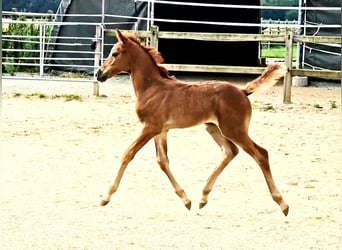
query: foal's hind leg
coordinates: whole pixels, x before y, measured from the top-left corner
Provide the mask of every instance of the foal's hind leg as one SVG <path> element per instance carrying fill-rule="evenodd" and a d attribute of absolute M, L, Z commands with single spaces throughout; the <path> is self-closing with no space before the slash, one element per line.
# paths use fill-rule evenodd
<path fill-rule="evenodd" d="M 223 154 L 224 157 L 222 161 L 213 172 L 208 179 L 204 188 L 202 192 L 202 198 L 198 208 L 202 208 L 207 204 L 208 200 L 208 196 L 212 189 L 214 184 L 218 177 L 231 160 L 238 154 L 238 148 L 230 141 L 224 137 L 222 135 L 220 130 L 216 125 L 211 123 L 207 123 L 206 126 L 207 131 L 212 137 L 222 150 Z"/>
<path fill-rule="evenodd" d="M 276 186 L 274 181 L 272 175 L 269 163 L 268 154 L 267 150 L 266 150 L 255 143 L 247 136 L 249 135 L 245 135 L 240 137 L 235 142 L 244 149 L 247 153 L 251 155 L 258 164 L 260 167 L 262 171 L 273 200 L 279 205 L 285 216 L 287 216 L 287 215 L 289 211 L 289 206 L 284 200 L 277 187 Z"/>
<path fill-rule="evenodd" d="M 184 191 L 184 190 L 177 182 L 174 177 L 169 168 L 169 162 L 167 154 L 167 132 L 162 132 L 162 133 L 154 137 L 155 142 L 157 161 L 164 173 L 166 174 L 175 190 L 176 194 L 182 199 L 185 206 L 190 210 L 191 206 L 191 201 L 187 196 Z"/>

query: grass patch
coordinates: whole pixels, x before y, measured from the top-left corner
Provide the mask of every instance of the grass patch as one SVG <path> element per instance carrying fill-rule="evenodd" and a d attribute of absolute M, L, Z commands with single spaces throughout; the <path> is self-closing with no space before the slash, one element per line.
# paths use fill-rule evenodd
<path fill-rule="evenodd" d="M 266 58 L 285 58 L 285 46 L 281 45 L 271 45 L 269 48 L 267 45 L 263 45 L 261 52 L 261 57 Z M 297 52 L 297 46 L 293 46 L 292 53 L 292 57 L 295 58 L 296 58 Z"/>
<path fill-rule="evenodd" d="M 61 96 L 64 98 L 65 98 L 66 101 L 70 101 L 74 100 L 78 101 L 81 100 L 81 96 L 77 94 L 66 94 Z"/>
<path fill-rule="evenodd" d="M 27 98 L 37 97 L 41 99 L 43 99 L 47 98 L 47 94 L 46 96 L 45 94 L 38 92 L 35 93 L 27 94 L 24 96 Z"/>
<path fill-rule="evenodd" d="M 270 103 L 264 103 L 256 101 L 252 103 L 252 108 L 255 109 L 259 110 L 264 112 L 271 111 L 275 112 L 276 110 L 272 104 Z"/>
<path fill-rule="evenodd" d="M 323 109 L 323 107 L 319 104 L 314 104 L 313 107 L 317 109 Z"/>
<path fill-rule="evenodd" d="M 71 100 L 80 101 L 82 100 L 82 97 L 78 94 L 66 94 L 49 96 L 43 93 L 38 92 L 29 94 L 24 94 L 16 92 L 16 93 L 13 94 L 13 98 L 14 97 L 18 98 L 23 96 L 28 99 L 32 98 L 47 99 L 45 98 L 56 99 L 63 98 L 67 101 L 73 101 Z"/>
<path fill-rule="evenodd" d="M 262 107 L 263 112 L 264 111 L 275 111 L 275 108 L 273 107 L 274 106 L 268 103 L 266 104 Z"/>
<path fill-rule="evenodd" d="M 332 109 L 336 109 L 337 107 L 336 101 L 329 101 L 330 103 L 330 108 Z"/>
<path fill-rule="evenodd" d="M 61 95 L 56 95 L 52 96 L 52 99 L 56 99 L 63 98 L 67 101 L 71 101 L 74 100 L 78 101 L 82 100 L 81 96 L 77 94 L 63 94 Z"/>

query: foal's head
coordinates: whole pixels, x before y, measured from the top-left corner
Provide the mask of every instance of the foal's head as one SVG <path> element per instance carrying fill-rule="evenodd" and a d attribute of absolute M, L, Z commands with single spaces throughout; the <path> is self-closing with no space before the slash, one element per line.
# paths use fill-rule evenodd
<path fill-rule="evenodd" d="M 108 57 L 100 68 L 97 73 L 97 80 L 103 82 L 121 72 L 126 72 L 131 73 L 133 64 L 138 62 L 138 57 L 143 55 L 141 53 L 148 55 L 149 58 L 152 63 L 152 65 L 158 68 L 159 72 L 162 77 L 169 78 L 168 71 L 164 68 L 158 65 L 158 63 L 163 63 L 163 59 L 159 52 L 153 48 L 148 47 L 141 44 L 140 43 L 137 38 L 132 35 L 127 34 L 123 34 L 120 30 L 116 30 L 116 34 L 118 41 L 113 47 Z M 148 63 L 146 60 L 142 63 Z"/>

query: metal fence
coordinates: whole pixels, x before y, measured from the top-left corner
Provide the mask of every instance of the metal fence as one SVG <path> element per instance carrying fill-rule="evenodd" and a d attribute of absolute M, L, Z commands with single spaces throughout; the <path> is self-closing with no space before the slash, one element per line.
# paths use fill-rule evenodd
<path fill-rule="evenodd" d="M 295 34 L 300 34 L 300 29 L 298 25 L 298 20 L 281 20 L 261 19 L 261 34 L 265 35 L 278 36 L 284 37 L 287 31 L 287 30 L 291 30 Z M 277 42 L 268 41 L 264 42 L 259 42 L 259 57 L 268 59 L 281 61 L 285 58 L 270 58 L 267 52 L 271 52 L 274 54 L 285 55 L 286 47 L 284 42 Z M 294 49 L 296 49 L 297 55 L 293 58 L 293 62 L 297 69 L 300 65 L 299 56 L 299 48 L 301 44 L 297 43 Z"/>
<path fill-rule="evenodd" d="M 50 79 L 57 80 L 53 76 L 53 71 L 47 71 L 47 69 L 57 66 L 63 71 L 63 67 L 71 67 L 75 64 L 60 64 L 53 62 L 56 60 L 51 60 L 51 55 L 56 55 L 62 52 L 71 56 L 65 57 L 59 57 L 56 59 L 60 60 L 77 62 L 88 61 L 86 64 L 82 63 L 82 67 L 86 67 L 91 68 L 94 72 L 94 59 L 97 52 L 89 47 L 94 39 L 94 36 L 84 37 L 76 37 L 55 36 L 50 33 L 54 26 L 72 25 L 81 28 L 86 25 L 101 26 L 101 24 L 91 23 L 72 23 L 58 22 L 51 20 L 46 21 L 36 20 L 24 20 L 26 21 L 7 19 L 2 19 L 3 26 L 2 43 L 8 43 L 2 51 L 3 57 L 3 66 L 6 72 L 2 78 L 12 78 L 23 79 L 32 78 L 48 80 Z M 32 29 L 38 30 L 38 35 L 28 35 L 6 34 L 14 25 L 18 26 L 22 25 Z M 92 76 L 82 77 L 74 81 L 93 81 Z M 63 45 L 64 51 L 54 49 L 54 45 Z M 80 57 L 80 54 L 86 54 L 87 56 Z M 57 42 L 62 40 L 64 42 Z"/>
<path fill-rule="evenodd" d="M 32 78 L 48 80 L 54 78 L 50 70 L 48 74 L 46 70 L 54 66 L 63 67 L 70 67 L 75 66 L 88 67 L 94 72 L 106 54 L 103 56 L 104 46 L 112 46 L 112 44 L 105 44 L 103 39 L 105 31 L 104 27 L 111 25 L 104 22 L 106 16 L 114 16 L 103 12 L 96 16 L 102 16 L 102 23 L 61 22 L 62 18 L 59 14 L 53 15 L 46 15 L 31 13 L 19 13 L 3 12 L 3 17 L 12 15 L 23 16 L 27 15 L 28 19 L 24 21 L 2 18 L 3 30 L 2 42 L 10 42 L 14 45 L 3 49 L 3 67 L 9 69 L 17 67 L 27 67 L 31 73 L 23 75 L 16 72 L 11 72 L 15 75 L 6 74 L 4 78 Z M 133 22 L 142 19 L 148 22 L 148 28 L 153 27 L 154 21 L 165 22 L 172 22 L 215 25 L 240 26 L 260 27 L 261 33 L 257 35 L 260 46 L 259 58 L 264 50 L 274 45 L 281 45 L 280 48 L 285 57 L 278 60 L 284 60 L 286 55 L 284 34 L 289 30 L 295 35 L 292 46 L 296 47 L 301 43 L 305 43 L 308 38 L 297 37 L 298 29 L 305 27 L 296 21 L 284 21 L 264 20 L 260 23 L 236 23 L 202 22 L 194 20 L 177 20 L 155 19 L 153 15 L 153 9 L 151 5 L 151 1 L 145 0 L 138 0 L 144 2 L 148 2 L 149 10 L 147 17 L 131 17 Z M 81 29 L 85 25 L 93 25 L 99 31 L 95 38 L 100 44 L 99 49 L 94 51 L 90 48 L 90 44 L 94 42 L 94 36 L 90 35 L 87 37 L 64 37 L 60 35 L 53 35 L 50 32 L 54 26 L 72 25 Z M 32 27 L 36 27 L 39 31 L 37 35 L 22 35 L 6 34 L 6 30 L 12 25 L 27 25 Z M 51 55 L 60 53 L 60 50 L 55 50 L 52 45 L 63 45 L 66 49 L 62 52 L 71 55 L 57 60 L 72 61 L 72 63 L 60 65 L 51 60 Z M 276 9 L 295 9 L 300 10 L 296 7 L 260 6 L 220 5 L 217 4 L 214 6 L 241 8 Z M 232 41 L 240 38 L 247 39 L 255 39 L 255 37 L 241 36 L 237 36 L 226 34 L 226 41 Z M 223 72 L 236 72 L 235 68 L 222 66 L 217 68 Z M 203 34 L 208 36 L 200 39 L 210 40 L 219 38 L 214 34 Z M 298 61 L 299 55 L 291 57 L 297 69 L 300 62 Z M 167 1 L 159 1 L 155 0 L 154 2 L 163 2 L 166 4 L 187 4 L 187 3 Z M 78 81 L 95 81 L 94 76 L 88 76 Z M 319 25 L 319 27 L 341 27 L 341 23 L 334 25 Z M 35 17 L 40 17 L 42 16 L 48 17 L 48 20 L 34 20 Z M 160 31 L 158 39 L 163 39 L 163 32 Z M 340 75 L 340 72 L 333 72 L 333 75 Z M 70 15 L 75 16 L 88 16 L 80 14 Z M 205 4 L 197 4 L 205 7 L 209 7 Z M 311 27 L 317 27 L 313 23 Z M 88 56 L 80 56 L 81 53 Z M 204 68 L 197 68 L 198 71 Z M 336 43 L 340 46 L 340 41 Z M 196 34 L 193 38 L 197 39 Z M 83 64 L 85 60 L 87 65 Z M 164 35 L 169 35 L 164 32 Z"/>

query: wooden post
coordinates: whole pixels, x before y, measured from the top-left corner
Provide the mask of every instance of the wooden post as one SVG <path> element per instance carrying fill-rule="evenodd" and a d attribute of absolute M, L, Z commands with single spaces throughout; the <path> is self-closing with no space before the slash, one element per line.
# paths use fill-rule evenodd
<path fill-rule="evenodd" d="M 97 80 L 96 76 L 96 72 L 100 65 L 101 55 L 101 28 L 100 26 L 96 26 L 95 40 L 96 42 L 94 60 L 94 76 L 93 74 L 94 80 L 93 91 L 93 95 L 99 96 L 99 83 Z"/>
<path fill-rule="evenodd" d="M 151 36 L 150 46 L 158 50 L 158 37 L 159 27 L 157 26 L 151 26 L 150 30 L 151 32 L 152 38 Z"/>
<path fill-rule="evenodd" d="M 284 90 L 283 103 L 287 103 L 287 104 L 291 103 L 291 96 L 292 76 L 292 72 L 291 74 L 292 66 L 292 54 L 293 48 L 292 50 L 293 42 L 293 32 L 288 30 L 286 30 L 286 34 L 285 47 L 286 51 L 285 52 L 285 61 L 287 69 L 287 72 L 284 78 Z"/>

